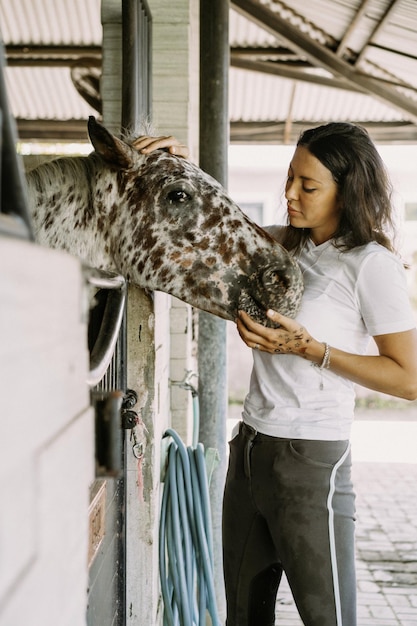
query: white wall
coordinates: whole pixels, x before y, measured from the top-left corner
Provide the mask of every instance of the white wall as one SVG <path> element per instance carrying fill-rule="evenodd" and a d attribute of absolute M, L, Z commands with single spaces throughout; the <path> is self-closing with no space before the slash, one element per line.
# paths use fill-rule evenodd
<path fill-rule="evenodd" d="M 77 626 L 85 623 L 87 575 L 89 485 L 94 474 L 94 453 L 93 422 L 86 379 L 88 368 L 86 344 L 87 299 L 79 262 L 63 253 L 47 250 L 28 243 L 0 237 L 0 490 L 2 503 L 0 521 L 0 626 L 58 626 Z"/>

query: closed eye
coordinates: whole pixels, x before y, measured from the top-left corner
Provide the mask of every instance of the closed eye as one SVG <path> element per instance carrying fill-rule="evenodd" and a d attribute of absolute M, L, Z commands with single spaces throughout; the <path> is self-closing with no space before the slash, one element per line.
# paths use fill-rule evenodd
<path fill-rule="evenodd" d="M 316 191 L 317 188 L 311 188 L 305 187 L 303 184 L 302 190 L 307 193 L 311 193 L 315 191 Z M 289 175 L 288 174 L 287 179 L 286 185 L 288 188 L 288 185 L 292 183 L 294 181 L 294 177 Z"/>

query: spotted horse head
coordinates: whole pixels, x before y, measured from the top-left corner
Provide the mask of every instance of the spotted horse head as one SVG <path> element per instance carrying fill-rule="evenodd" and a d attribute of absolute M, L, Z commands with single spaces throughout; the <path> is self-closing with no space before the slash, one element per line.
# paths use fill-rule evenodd
<path fill-rule="evenodd" d="M 230 198 L 219 183 L 190 161 L 163 150 L 157 150 L 147 155 L 141 154 L 127 142 L 116 137 L 91 117 L 88 126 L 90 138 L 95 150 L 88 157 L 67 157 L 42 165 L 31 173 L 28 178 L 35 230 L 39 241 L 53 247 L 66 249 L 94 267 L 117 271 L 133 283 L 148 289 L 164 291 L 196 307 L 228 320 L 236 319 L 238 309 L 246 310 L 256 321 L 269 325 L 264 313 L 269 307 L 293 318 L 297 313 L 302 292 L 302 279 L 300 269 L 290 254 L 266 232 L 248 218 Z"/>

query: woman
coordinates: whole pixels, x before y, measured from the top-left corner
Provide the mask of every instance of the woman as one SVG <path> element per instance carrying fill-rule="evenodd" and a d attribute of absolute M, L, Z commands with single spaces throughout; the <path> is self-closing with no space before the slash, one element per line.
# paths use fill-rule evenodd
<path fill-rule="evenodd" d="M 268 229 L 297 259 L 304 274 L 305 290 L 297 320 L 287 318 L 272 310 L 265 313 L 278 326 L 274 329 L 256 323 L 242 311 L 236 323 L 241 338 L 253 351 L 254 362 L 249 391 L 244 404 L 243 419 L 230 443 L 230 456 L 224 496 L 223 525 L 224 568 L 227 603 L 227 626 L 273 626 L 276 596 L 283 570 L 287 577 L 304 626 L 356 626 L 354 543 L 354 495 L 351 482 L 350 433 L 354 407 L 354 383 L 379 391 L 412 400 L 417 397 L 417 332 L 407 293 L 404 269 L 387 235 L 393 223 L 389 181 L 378 153 L 365 130 L 351 124 L 332 123 L 302 133 L 290 164 L 286 186 L 288 225 Z M 186 157 L 186 149 L 172 138 L 146 139 L 137 148 L 170 147 Z M 379 353 L 374 356 L 366 354 L 370 337 L 374 338 Z"/>
<path fill-rule="evenodd" d="M 254 366 L 238 435 L 233 438 L 224 501 L 224 562 L 229 626 L 271 626 L 274 622 L 276 594 L 283 570 L 286 574 L 301 617 L 306 626 L 355 626 L 356 620 L 354 549 L 354 497 L 350 475 L 351 464 L 349 438 L 354 408 L 354 383 L 382 392 L 411 400 L 417 398 L 417 337 L 415 318 L 410 307 L 402 264 L 393 252 L 386 230 L 392 226 L 389 182 L 382 161 L 365 130 L 351 124 L 332 123 L 302 133 L 290 164 L 285 190 L 289 225 L 269 230 L 299 261 L 306 287 L 296 321 L 269 310 L 266 315 L 278 325 L 277 329 L 265 328 L 241 312 L 236 324 L 242 340 L 254 350 Z M 374 337 L 379 355 L 366 355 L 369 338 Z"/>

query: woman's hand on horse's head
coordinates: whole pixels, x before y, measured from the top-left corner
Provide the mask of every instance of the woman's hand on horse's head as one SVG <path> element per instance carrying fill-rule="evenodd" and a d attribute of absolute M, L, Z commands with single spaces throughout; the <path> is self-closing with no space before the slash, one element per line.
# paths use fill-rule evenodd
<path fill-rule="evenodd" d="M 295 320 L 282 315 L 275 311 L 268 310 L 266 316 L 281 326 L 277 328 L 269 328 L 253 321 L 251 317 L 241 310 L 236 321 L 239 334 L 248 347 L 257 349 L 274 354 L 289 354 L 287 353 L 297 354 L 306 358 L 306 352 L 309 344 L 314 341 L 308 331 Z"/>
<path fill-rule="evenodd" d="M 135 149 L 144 154 L 148 154 L 157 149 L 165 149 L 172 154 L 188 159 L 189 153 L 188 147 L 180 143 L 178 139 L 173 136 L 162 136 L 158 137 L 142 136 L 136 139 L 132 144 Z"/>

